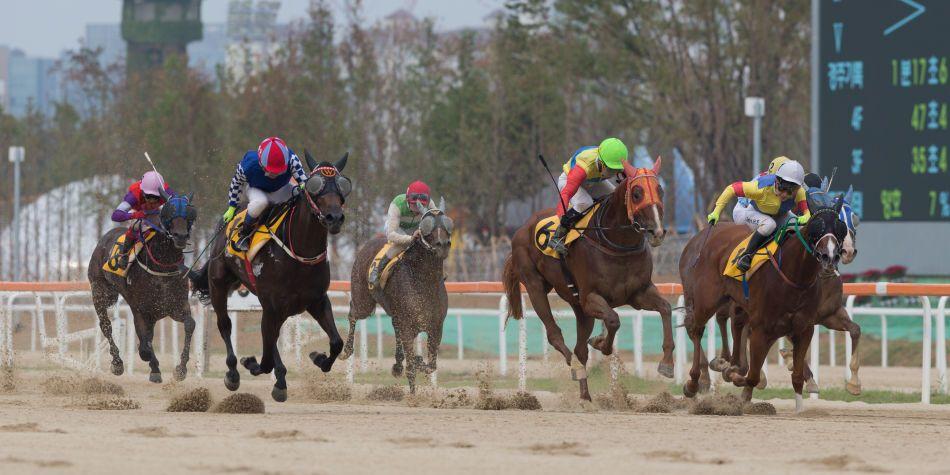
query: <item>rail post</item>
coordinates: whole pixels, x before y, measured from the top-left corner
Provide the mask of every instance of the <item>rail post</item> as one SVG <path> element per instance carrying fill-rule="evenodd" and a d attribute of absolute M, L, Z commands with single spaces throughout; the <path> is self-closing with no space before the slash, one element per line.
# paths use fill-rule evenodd
<path fill-rule="evenodd" d="M 675 331 L 675 354 L 674 369 L 675 383 L 681 384 L 685 381 L 684 374 L 684 367 L 686 363 L 686 331 L 683 325 L 685 317 L 684 313 L 680 310 L 676 312 L 676 316 L 674 321 L 676 326 Z M 677 301 L 677 307 L 682 307 L 684 303 L 684 297 L 681 295 Z"/>
<path fill-rule="evenodd" d="M 815 324 L 810 347 L 810 363 L 809 365 L 812 371 L 815 382 L 820 384 L 819 371 L 820 360 L 819 356 L 820 350 L 820 337 L 819 326 Z M 809 399 L 818 399 L 820 395 L 816 394 L 810 394 Z"/>
<path fill-rule="evenodd" d="M 637 377 L 644 377 L 643 360 L 642 335 L 643 331 L 643 310 L 637 310 L 634 320 L 633 332 L 634 346 L 634 359 L 635 373 Z"/>
<path fill-rule="evenodd" d="M 931 396 L 931 356 L 932 336 L 932 314 L 930 302 L 928 297 L 922 296 L 919 298 L 923 308 L 923 331 L 922 354 L 921 404 L 930 404 Z"/>
<path fill-rule="evenodd" d="M 887 323 L 887 319 L 886 315 L 882 314 L 880 315 L 881 329 L 881 365 L 884 369 L 888 367 L 888 344 Z"/>
<path fill-rule="evenodd" d="M 507 299 L 505 295 L 502 295 L 499 301 L 498 327 L 499 343 L 499 373 L 503 376 L 507 375 L 507 356 L 506 351 L 505 328 L 507 309 Z"/>
<path fill-rule="evenodd" d="M 365 373 L 368 368 L 368 339 L 367 322 L 365 318 L 359 322 L 360 350 L 360 372 Z"/>
<path fill-rule="evenodd" d="M 938 374 L 938 382 L 941 394 L 948 394 L 948 389 L 946 351 L 947 342 L 946 329 L 946 305 L 948 300 L 948 296 L 944 296 L 939 299 L 936 315 L 937 319 L 936 326 L 936 354 Z"/>
<path fill-rule="evenodd" d="M 457 330 L 457 360 L 464 360 L 464 344 L 463 323 L 461 314 L 455 314 Z"/>
<path fill-rule="evenodd" d="M 518 383 L 519 391 L 526 391 L 527 356 L 527 341 L 526 318 L 519 319 L 519 381 Z"/>

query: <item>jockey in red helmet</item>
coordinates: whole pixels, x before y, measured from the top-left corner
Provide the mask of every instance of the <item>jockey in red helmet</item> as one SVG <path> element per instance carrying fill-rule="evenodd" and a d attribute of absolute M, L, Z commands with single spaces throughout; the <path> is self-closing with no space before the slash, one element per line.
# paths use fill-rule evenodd
<path fill-rule="evenodd" d="M 250 244 L 250 237 L 258 225 L 259 218 L 270 205 L 289 201 L 293 196 L 293 185 L 289 182 L 292 175 L 301 187 L 308 178 L 297 155 L 279 137 L 269 137 L 262 141 L 257 150 L 249 150 L 238 165 L 229 188 L 229 208 L 222 218 L 226 224 L 233 218 L 241 197 L 246 188 L 248 201 L 247 214 L 240 231 L 240 238 L 235 247 L 246 252 Z"/>
<path fill-rule="evenodd" d="M 142 228 L 141 220 L 146 219 L 150 216 L 157 216 L 159 210 L 174 193 L 164 180 L 162 176 L 153 170 L 144 174 L 141 180 L 137 181 L 130 186 L 124 198 L 113 212 L 111 218 L 116 223 L 135 220 L 125 233 L 125 240 L 120 246 L 117 264 L 121 269 L 128 266 L 128 254 L 140 234 L 147 230 Z"/>
<path fill-rule="evenodd" d="M 389 207 L 384 229 L 387 241 L 392 245 L 385 256 L 372 271 L 370 277 L 371 286 L 377 287 L 381 272 L 390 260 L 408 248 L 410 244 L 421 237 L 418 227 L 422 217 L 431 207 L 431 192 L 429 186 L 421 181 L 414 181 L 409 185 L 405 194 L 400 194 L 393 199 Z"/>

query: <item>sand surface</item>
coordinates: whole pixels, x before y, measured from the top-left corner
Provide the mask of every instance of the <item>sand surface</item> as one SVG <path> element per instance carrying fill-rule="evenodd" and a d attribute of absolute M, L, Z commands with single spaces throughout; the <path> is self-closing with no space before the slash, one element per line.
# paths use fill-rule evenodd
<path fill-rule="evenodd" d="M 217 401 L 229 394 L 218 379 L 190 380 L 180 384 L 149 384 L 142 374 L 121 377 L 99 376 L 106 381 L 117 382 L 141 408 L 126 410 L 88 410 L 92 399 L 77 384 L 51 396 L 45 386 L 53 375 L 79 379 L 75 371 L 25 371 L 17 373 L 15 390 L 0 395 L 0 473 L 394 473 L 586 473 L 590 471 L 640 473 L 703 473 L 751 470 L 761 473 L 804 471 L 839 471 L 925 473 L 946 471 L 950 460 L 950 407 L 806 401 L 806 414 L 792 416 L 792 401 L 773 400 L 778 416 L 697 416 L 680 409 L 668 415 L 597 410 L 574 402 L 573 394 L 536 393 L 545 408 L 541 411 L 412 408 L 405 402 L 375 402 L 364 399 L 369 387 L 355 387 L 352 401 L 340 403 L 311 403 L 292 385 L 290 402 L 279 404 L 270 399 L 270 378 L 242 376 L 242 390 L 260 396 L 266 404 L 266 414 L 167 413 L 165 409 L 173 395 L 190 388 L 208 387 Z"/>

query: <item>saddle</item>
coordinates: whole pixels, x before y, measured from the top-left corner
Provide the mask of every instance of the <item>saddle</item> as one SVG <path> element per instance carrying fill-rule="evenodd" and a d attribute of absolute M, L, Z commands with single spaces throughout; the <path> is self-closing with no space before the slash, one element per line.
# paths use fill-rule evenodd
<path fill-rule="evenodd" d="M 236 214 L 234 218 L 228 223 L 226 230 L 229 243 L 226 248 L 228 253 L 241 259 L 250 262 L 271 238 L 271 234 L 276 232 L 276 231 L 286 217 L 289 211 L 289 207 L 285 206 L 274 206 L 262 222 L 262 224 L 256 229 L 247 252 L 236 250 L 235 246 L 239 240 L 239 230 L 241 226 L 246 218 L 247 211 L 243 210 Z"/>
<path fill-rule="evenodd" d="M 381 271 L 379 281 L 379 288 L 380 290 L 384 289 L 398 262 L 400 262 L 406 251 L 404 250 L 391 259 Z M 378 267 L 380 262 L 391 248 L 392 244 L 387 242 L 383 246 L 376 254 L 367 272 L 367 276 L 372 273 L 373 269 Z M 370 282 L 370 290 L 374 290 L 375 288 Z"/>
<path fill-rule="evenodd" d="M 542 219 L 536 224 L 534 242 L 536 248 L 544 254 L 560 260 L 561 256 L 551 248 L 548 245 L 560 223 L 560 216 L 555 215 Z M 583 216 L 567 234 L 564 243 L 568 246 L 581 237 L 597 209 L 602 205 L 600 201 L 589 208 Z"/>
<path fill-rule="evenodd" d="M 129 270 L 136 259 L 138 254 L 144 246 L 142 241 L 138 241 L 129 252 L 127 267 L 119 267 L 118 262 L 120 245 L 125 242 L 126 236 L 121 233 L 114 243 L 109 254 L 109 257 L 101 268 L 105 271 L 122 277 L 126 277 Z M 149 229 L 145 234 L 144 241 L 146 242 L 152 239 L 155 235 L 155 231 Z"/>

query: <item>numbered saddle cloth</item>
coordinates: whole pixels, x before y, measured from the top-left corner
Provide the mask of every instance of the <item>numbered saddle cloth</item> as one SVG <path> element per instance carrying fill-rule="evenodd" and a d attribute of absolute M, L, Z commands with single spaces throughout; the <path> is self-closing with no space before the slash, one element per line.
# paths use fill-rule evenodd
<path fill-rule="evenodd" d="M 551 248 L 548 245 L 560 223 L 560 217 L 555 214 L 538 222 L 535 228 L 534 241 L 536 248 L 546 255 L 555 258 L 560 259 L 560 255 Z M 569 245 L 576 240 L 581 237 L 585 229 L 596 211 L 599 207 L 601 203 L 595 203 L 584 215 L 567 234 L 564 244 Z"/>
<path fill-rule="evenodd" d="M 381 271 L 379 281 L 379 288 L 384 289 L 389 278 L 392 274 L 396 264 L 400 261 L 406 251 L 404 250 L 391 259 Z M 377 253 L 374 258 L 368 271 L 368 274 L 371 274 L 373 269 L 377 268 L 384 257 L 391 248 L 392 244 L 387 242 Z M 369 286 L 372 291 L 375 288 L 370 280 L 369 282 Z"/>
<path fill-rule="evenodd" d="M 246 261 L 252 261 L 257 254 L 271 238 L 271 233 L 275 233 L 277 229 L 286 217 L 289 211 L 288 209 L 272 214 L 265 222 L 256 229 L 250 243 L 249 250 L 245 253 L 234 248 L 239 239 L 239 230 L 241 226 L 246 218 L 246 209 L 240 212 L 228 223 L 226 231 L 229 242 L 227 249 L 228 253 Z"/>
<path fill-rule="evenodd" d="M 743 273 L 736 266 L 739 256 L 743 254 L 752 236 L 751 234 L 740 242 L 732 252 L 723 271 L 723 275 L 733 278 L 740 281 L 743 280 Z M 768 261 L 770 254 L 774 255 L 778 249 L 779 244 L 774 239 L 770 239 L 767 245 L 757 251 L 753 258 L 751 266 L 746 273 L 746 280 L 748 280 L 762 265 Z"/>
<path fill-rule="evenodd" d="M 126 267 L 119 267 L 118 262 L 120 245 L 125 242 L 126 236 L 122 233 L 116 240 L 110 251 L 109 257 L 103 265 L 102 270 L 115 274 L 121 277 L 126 277 L 128 271 L 143 246 L 142 242 L 137 242 L 129 253 L 128 264 Z M 154 230 L 147 230 L 145 237 L 145 242 L 151 240 L 155 235 Z"/>

